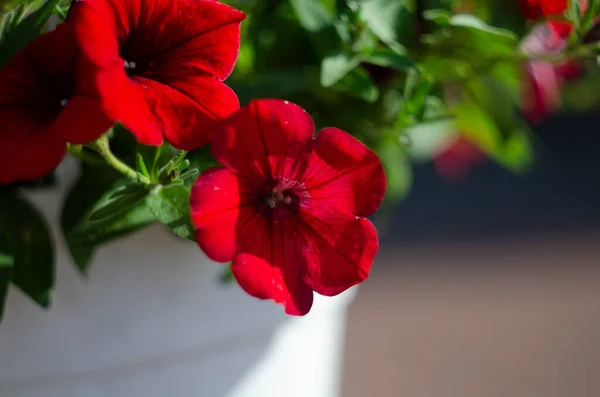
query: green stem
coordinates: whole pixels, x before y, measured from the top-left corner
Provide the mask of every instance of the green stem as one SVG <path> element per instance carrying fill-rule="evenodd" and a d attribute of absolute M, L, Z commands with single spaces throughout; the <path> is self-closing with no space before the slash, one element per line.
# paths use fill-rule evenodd
<path fill-rule="evenodd" d="M 72 156 L 84 162 L 92 164 L 105 164 L 105 162 L 102 158 L 84 151 L 81 145 L 76 145 L 68 144 L 68 153 Z"/>
<path fill-rule="evenodd" d="M 107 164 L 120 173 L 137 182 L 149 186 L 153 185 L 152 184 L 151 180 L 130 167 L 119 159 L 111 152 L 107 136 L 103 136 L 95 141 L 88 143 L 86 146 L 97 152 L 103 157 Z"/>

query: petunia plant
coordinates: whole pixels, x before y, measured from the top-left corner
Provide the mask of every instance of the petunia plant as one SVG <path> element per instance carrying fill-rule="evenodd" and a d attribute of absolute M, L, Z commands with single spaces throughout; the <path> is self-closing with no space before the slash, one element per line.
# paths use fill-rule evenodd
<path fill-rule="evenodd" d="M 65 239 L 78 270 L 85 274 L 93 262 L 95 249 L 158 222 L 199 247 L 199 254 L 225 264 L 223 279 L 234 279 L 247 294 L 279 303 L 289 315 L 305 315 L 311 308 L 314 293 L 333 297 L 366 279 L 378 249 L 378 235 L 369 218 L 381 207 L 389 211 L 410 191 L 413 162 L 431 161 L 442 176 L 453 182 L 464 178 L 472 167 L 489 159 L 517 173 L 526 172 L 535 157 L 536 137 L 530 128 L 561 109 L 586 110 L 600 101 L 597 91 L 584 88 L 597 81 L 600 0 L 228 0 L 0 0 L 0 315 L 10 283 L 46 308 L 51 304 L 54 281 L 54 239 Z M 47 222 L 27 199 L 31 189 L 53 189 L 56 170 L 67 156 L 79 166 L 78 178 L 61 201 L 61 233 L 51 233 Z"/>

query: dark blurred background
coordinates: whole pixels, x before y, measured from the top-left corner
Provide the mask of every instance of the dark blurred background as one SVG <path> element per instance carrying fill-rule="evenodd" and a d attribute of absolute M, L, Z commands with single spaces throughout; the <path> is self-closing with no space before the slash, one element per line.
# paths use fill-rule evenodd
<path fill-rule="evenodd" d="M 540 139 L 536 163 L 526 175 L 517 176 L 491 162 L 473 167 L 468 177 L 456 183 L 448 182 L 440 177 L 431 163 L 416 167 L 411 192 L 395 211 L 393 225 L 385 237 L 385 242 L 392 244 L 418 242 L 478 241 L 525 238 L 539 232 L 562 232 L 600 227 L 600 136 L 597 132 L 600 115 L 554 117 L 534 129 Z"/>
<path fill-rule="evenodd" d="M 443 397 L 571 397 L 600 395 L 600 344 L 600 186 L 600 136 L 596 133 L 599 116 L 591 115 L 553 117 L 535 129 L 540 138 L 538 161 L 527 175 L 516 176 L 491 163 L 475 166 L 464 180 L 452 183 L 442 179 L 431 164 L 416 167 L 412 190 L 396 210 L 371 278 L 363 286 L 350 312 L 344 378 L 344 397 L 380 396 Z"/>

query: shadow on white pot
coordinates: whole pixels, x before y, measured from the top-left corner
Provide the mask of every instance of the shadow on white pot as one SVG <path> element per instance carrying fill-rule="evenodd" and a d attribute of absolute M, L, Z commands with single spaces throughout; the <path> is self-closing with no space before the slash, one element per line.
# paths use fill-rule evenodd
<path fill-rule="evenodd" d="M 355 293 L 355 288 L 333 299 L 316 296 L 312 312 L 302 318 L 287 317 L 280 306 L 251 298 L 235 285 L 224 286 L 218 281 L 223 265 L 208 260 L 195 245 L 175 237 L 167 230 L 156 225 L 98 249 L 87 280 L 80 276 L 70 258 L 59 229 L 59 216 L 65 183 L 62 188 L 30 194 L 32 201 L 46 216 L 57 242 L 56 288 L 53 306 L 48 312 L 38 308 L 14 288 L 9 293 L 4 319 L 0 327 L 0 388 L 2 397 L 271 397 L 336 397 L 339 393 L 347 308 Z M 70 180 L 74 172 L 62 166 L 60 181 Z"/>

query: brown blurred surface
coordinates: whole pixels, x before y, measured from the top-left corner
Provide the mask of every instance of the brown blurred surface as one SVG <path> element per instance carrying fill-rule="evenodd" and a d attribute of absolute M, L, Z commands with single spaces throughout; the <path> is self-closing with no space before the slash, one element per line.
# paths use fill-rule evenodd
<path fill-rule="evenodd" d="M 387 247 L 382 249 L 371 277 L 363 286 L 350 311 L 342 397 L 600 397 L 600 232 L 533 237 L 525 241 L 482 244 L 464 243 Z"/>

